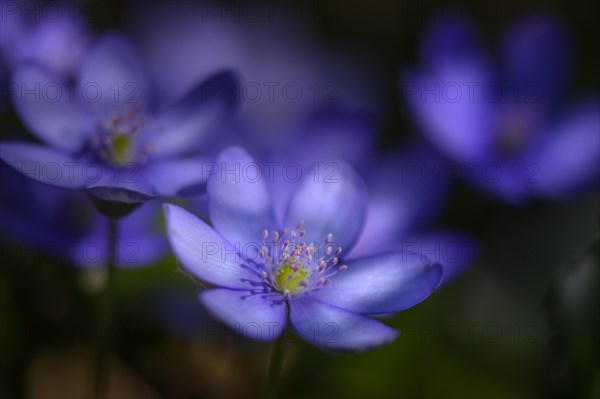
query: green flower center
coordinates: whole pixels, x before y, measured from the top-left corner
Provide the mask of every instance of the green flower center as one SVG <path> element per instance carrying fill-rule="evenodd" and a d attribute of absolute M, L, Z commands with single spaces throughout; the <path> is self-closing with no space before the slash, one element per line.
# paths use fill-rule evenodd
<path fill-rule="evenodd" d="M 117 133 L 112 137 L 112 141 L 109 150 L 109 158 L 112 163 L 119 165 L 123 165 L 131 159 L 132 153 L 132 145 L 130 137 L 128 135 L 121 133 Z"/>
<path fill-rule="evenodd" d="M 262 235 L 263 246 L 259 249 L 259 257 L 264 261 L 264 269 L 262 273 L 262 278 L 265 283 L 288 299 L 293 295 L 318 289 L 323 286 L 329 284 L 331 277 L 348 269 L 347 265 L 340 265 L 338 256 L 342 251 L 341 247 L 333 245 L 333 234 L 329 233 L 324 238 L 324 247 L 316 243 L 308 243 L 302 239 L 306 233 L 302 228 L 303 220 L 296 227 L 299 231 L 286 229 L 272 231 L 271 235 L 267 229 L 263 230 Z"/>
<path fill-rule="evenodd" d="M 288 264 L 284 264 L 275 271 L 274 282 L 280 292 L 286 292 L 286 290 L 292 294 L 295 294 L 308 285 L 307 278 L 309 270 L 298 264 L 292 265 Z"/>
<path fill-rule="evenodd" d="M 145 162 L 152 151 L 151 145 L 140 145 L 138 136 L 144 125 L 141 113 L 142 105 L 138 103 L 129 107 L 114 115 L 104 122 L 100 128 L 98 134 L 92 137 L 91 145 L 98 155 L 101 160 L 110 165 L 118 167 L 126 166 L 128 163 L 135 162 L 141 164 Z"/>

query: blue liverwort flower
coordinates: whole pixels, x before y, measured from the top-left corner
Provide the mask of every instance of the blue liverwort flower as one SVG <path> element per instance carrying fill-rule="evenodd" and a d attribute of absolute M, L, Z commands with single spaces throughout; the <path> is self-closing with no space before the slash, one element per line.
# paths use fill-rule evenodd
<path fill-rule="evenodd" d="M 2 11 L 0 43 L 0 57 L 10 71 L 25 61 L 33 61 L 46 66 L 54 72 L 61 76 L 67 76 L 76 69 L 92 38 L 92 34 L 90 30 L 85 17 L 75 3 L 70 4 L 56 3 L 47 5 L 41 4 L 27 4 L 2 0 L 0 6 Z"/>
<path fill-rule="evenodd" d="M 82 56 L 89 45 L 92 36 L 88 26 L 79 9 L 73 4 L 52 4 L 46 9 L 44 5 L 25 2 L 19 2 L 0 0 L 0 8 L 2 15 L 0 22 L 0 82 L 3 87 L 9 88 L 9 77 L 12 70 L 25 61 L 34 61 L 47 67 L 60 76 L 68 76 L 79 65 Z M 8 105 L 6 99 L 9 89 L 0 92 L 0 112 L 5 111 Z M 52 15 L 54 18 L 32 18 L 31 7 L 39 7 L 36 11 L 43 15 Z"/>
<path fill-rule="evenodd" d="M 65 190 L 31 180 L 6 165 L 0 165 L 0 170 L 4 184 L 11 189 L 0 192 L 0 232 L 6 240 L 30 252 L 55 257 L 81 268 L 94 268 L 106 264 L 108 252 L 106 238 L 108 226 L 104 217 L 97 213 L 82 191 Z M 168 253 L 167 239 L 161 226 L 162 214 L 159 202 L 153 201 L 121 219 L 118 228 L 116 266 L 124 268 L 135 268 L 151 264 Z"/>
<path fill-rule="evenodd" d="M 216 74 L 192 90 L 180 100 L 172 104 L 158 104 L 135 51 L 126 40 L 112 33 L 100 39 L 84 56 L 74 83 L 67 83 L 41 65 L 29 63 L 18 68 L 13 77 L 13 104 L 25 126 L 45 144 L 10 142 L 0 143 L 0 159 L 34 180 L 62 188 L 85 189 L 100 200 L 128 203 L 139 203 L 156 196 L 173 196 L 200 191 L 205 185 L 202 169 L 202 159 L 182 156 L 198 152 L 209 143 L 210 136 L 218 132 L 217 126 L 232 110 L 237 100 L 233 94 L 236 83 L 233 74 L 227 71 Z"/>
<path fill-rule="evenodd" d="M 597 96 L 573 105 L 567 103 L 565 96 L 572 57 L 569 35 L 559 21 L 545 15 L 535 15 L 516 24 L 503 37 L 499 64 L 490 62 L 471 26 L 462 20 L 438 20 L 426 33 L 421 46 L 421 65 L 403 76 L 403 95 L 417 122 L 429 140 L 443 153 L 462 167 L 460 174 L 470 183 L 515 204 L 522 204 L 532 198 L 565 198 L 596 186 L 600 180 L 600 114 Z"/>
<path fill-rule="evenodd" d="M 213 170 L 208 180 L 209 213 L 213 228 L 183 209 L 174 205 L 165 205 L 169 241 L 183 269 L 193 277 L 215 287 L 201 292 L 199 298 L 203 305 L 230 327 L 251 338 L 266 341 L 277 338 L 288 323 L 299 336 L 312 343 L 329 349 L 347 351 L 362 350 L 390 342 L 398 335 L 397 331 L 373 319 L 368 315 L 387 314 L 408 308 L 425 299 L 442 281 L 442 267 L 419 255 L 399 252 L 382 253 L 363 258 L 347 259 L 345 255 L 354 245 L 363 227 L 367 203 L 366 185 L 347 164 L 339 162 L 336 174 L 331 180 L 305 175 L 288 203 L 286 215 L 282 219 L 276 216 L 274 204 L 282 199 L 270 194 L 267 174 L 260 178 L 241 172 L 257 165 L 244 150 L 235 147 L 224 150 L 217 162 L 218 171 Z"/>

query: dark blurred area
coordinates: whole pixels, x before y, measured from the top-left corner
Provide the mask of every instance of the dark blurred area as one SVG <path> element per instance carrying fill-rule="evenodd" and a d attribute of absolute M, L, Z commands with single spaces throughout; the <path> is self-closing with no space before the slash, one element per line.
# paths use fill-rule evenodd
<path fill-rule="evenodd" d="M 11 104 L 8 81 L 21 56 L 13 47 L 41 45 L 42 38 L 18 39 L 10 37 L 6 18 L 18 6 L 32 9 L 27 26 L 49 17 L 40 10 L 59 4 L 83 13 L 84 34 L 72 32 L 85 42 L 67 44 L 69 55 L 108 31 L 125 31 L 139 50 L 160 95 L 170 101 L 216 67 L 231 67 L 239 72 L 243 87 L 253 89 L 252 83 L 279 82 L 273 101 L 245 98 L 223 144 L 241 144 L 260 156 L 291 153 L 299 130 L 324 109 L 341 106 L 366 112 L 374 122 L 368 145 L 347 149 L 336 143 L 331 153 L 348 159 L 370 185 L 374 165 L 415 143 L 431 147 L 436 156 L 456 162 L 427 135 L 400 88 L 404 71 L 421 64 L 420 43 L 432 21 L 448 18 L 471 21 L 495 71 L 502 64 L 498 55 L 503 33 L 512 24 L 543 13 L 557 19 L 568 31 L 572 51 L 566 98 L 559 108 L 599 93 L 598 2 L 542 1 L 462 2 L 362 0 L 274 2 L 111 1 L 31 2 L 2 0 L 1 69 L 0 139 L 33 139 Z M 453 176 L 428 229 L 455 229 L 471 236 L 478 250 L 463 271 L 421 304 L 383 320 L 402 332 L 396 342 L 364 353 L 345 355 L 329 352 L 292 338 L 284 363 L 281 398 L 600 398 L 600 228 L 600 196 L 597 179 L 585 190 L 558 196 L 531 195 L 524 201 L 513 201 L 481 185 Z M 71 193 L 52 204 L 53 190 L 17 176 L 3 164 L 0 210 L 0 398 L 89 398 L 93 377 L 94 299 L 105 278 L 102 269 L 84 264 L 72 252 L 80 249 L 82 235 L 93 241 L 94 219 L 88 197 Z M 261 395 L 269 345 L 247 341 L 214 320 L 197 302 L 198 285 L 179 270 L 174 256 L 169 253 L 143 265 L 119 268 L 109 391 L 110 398 L 252 398 Z M 303 97 L 292 102 L 278 91 L 287 82 L 301 88 Z M 203 197 L 184 202 L 197 214 L 205 217 Z M 161 215 L 144 216 L 157 232 L 164 226 Z M 58 225 L 81 225 L 76 233 L 59 231 Z M 73 67 L 66 64 L 64 76 L 71 77 Z"/>

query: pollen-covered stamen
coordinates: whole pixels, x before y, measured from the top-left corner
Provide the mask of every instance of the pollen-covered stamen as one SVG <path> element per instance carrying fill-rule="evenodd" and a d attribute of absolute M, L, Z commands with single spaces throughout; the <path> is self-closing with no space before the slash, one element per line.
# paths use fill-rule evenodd
<path fill-rule="evenodd" d="M 287 228 L 280 231 L 275 230 L 270 233 L 266 228 L 261 233 L 262 244 L 258 254 L 264 263 L 265 269 L 261 274 L 261 279 L 274 289 L 280 292 L 287 298 L 299 293 L 318 289 L 329 283 L 331 277 L 348 269 L 346 264 L 339 266 L 339 260 L 338 256 L 342 251 L 341 246 L 327 245 L 321 258 L 317 256 L 317 248 L 314 243 L 308 243 L 300 239 L 306 236 L 306 231 L 302 229 L 304 222 L 302 221 L 296 225 L 296 229 L 289 230 L 289 239 L 283 240 L 281 239 L 288 234 Z M 333 234 L 329 233 L 323 238 L 326 244 L 331 244 L 333 240 Z"/>

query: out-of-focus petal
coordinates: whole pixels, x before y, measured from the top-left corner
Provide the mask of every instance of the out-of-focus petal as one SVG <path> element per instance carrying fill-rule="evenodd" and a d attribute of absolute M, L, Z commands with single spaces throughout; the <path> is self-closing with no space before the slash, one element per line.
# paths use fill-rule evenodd
<path fill-rule="evenodd" d="M 82 14 L 74 4 L 56 4 L 48 5 L 53 8 L 46 12 L 51 13 L 57 13 L 59 18 L 40 18 L 29 34 L 24 35 L 18 56 L 21 61 L 34 61 L 47 66 L 56 73 L 66 77 L 75 72 L 91 40 L 91 33 Z M 45 13 L 46 9 L 39 12 Z"/>
<path fill-rule="evenodd" d="M 491 81 L 487 73 L 477 64 L 445 64 L 437 66 L 435 71 L 424 71 L 405 74 L 401 83 L 402 96 L 423 133 L 437 149 L 457 161 L 477 162 L 488 157 L 496 139 L 495 122 L 495 110 L 490 100 L 499 86 Z M 490 94 L 486 89 L 491 84 Z"/>
<path fill-rule="evenodd" d="M 435 20 L 428 28 L 422 41 L 420 51 L 421 65 L 419 70 L 409 71 L 402 76 L 401 87 L 402 99 L 412 112 L 421 129 L 433 144 L 445 154 L 459 161 L 478 161 L 489 155 L 490 148 L 494 140 L 494 132 L 490 125 L 495 124 L 493 107 L 494 97 L 501 88 L 493 78 L 480 42 L 472 26 L 461 16 L 446 15 Z"/>
<path fill-rule="evenodd" d="M 88 182 L 86 171 L 88 163 L 83 160 L 75 158 L 59 150 L 50 148 L 44 145 L 34 144 L 23 142 L 2 142 L 0 145 L 0 158 L 10 166 L 26 176 L 32 179 L 42 183 L 62 188 L 73 189 L 82 188 L 86 186 Z"/>
<path fill-rule="evenodd" d="M 51 145 L 70 152 L 76 152 L 84 145 L 85 141 L 92 131 L 92 121 L 81 106 L 78 87 L 67 85 L 55 75 L 47 71 L 41 66 L 27 63 L 17 69 L 12 78 L 12 98 L 15 109 L 26 127 L 40 139 Z"/>
<path fill-rule="evenodd" d="M 225 71 L 214 75 L 200 84 L 182 99 L 160 113 L 156 121 L 158 132 L 152 142 L 155 156 L 167 156 L 185 152 L 197 152 L 206 146 L 219 132 L 218 123 L 223 122 L 231 115 L 238 101 L 237 88 L 237 80 L 232 71 Z"/>
<path fill-rule="evenodd" d="M 531 175 L 525 177 L 532 179 L 529 183 L 545 196 L 557 198 L 564 198 L 575 193 L 597 187 L 600 182 L 600 101 L 596 98 L 575 109 L 569 116 L 552 131 L 550 131 L 530 158 L 533 169 Z"/>
<path fill-rule="evenodd" d="M 425 255 L 433 262 L 441 264 L 443 268 L 443 284 L 446 285 L 460 275 L 476 261 L 481 249 L 480 243 L 473 237 L 465 233 L 457 231 L 445 229 L 437 229 L 415 237 L 405 240 L 396 248 L 409 252 L 416 252 Z"/>
<path fill-rule="evenodd" d="M 421 60 L 425 65 L 430 67 L 448 63 L 458 63 L 474 61 L 480 61 L 484 55 L 481 43 L 474 28 L 469 21 L 465 20 L 464 15 L 453 16 L 448 13 L 437 18 L 433 21 L 427 27 L 420 45 L 419 54 Z"/>
<path fill-rule="evenodd" d="M 128 40 L 118 34 L 108 34 L 98 40 L 85 55 L 79 71 L 79 90 L 84 93 L 83 100 L 88 108 L 103 118 L 114 116 L 118 112 L 135 104 L 140 104 L 149 99 L 147 76 L 135 50 Z"/>
<path fill-rule="evenodd" d="M 552 98 L 560 97 L 564 90 L 570 74 L 572 55 L 570 38 L 565 27 L 557 20 L 547 15 L 535 14 L 529 16 L 510 27 L 503 37 L 502 49 L 504 54 L 506 77 L 509 83 L 514 86 L 519 85 L 523 88 L 530 84 L 536 94 Z"/>
<path fill-rule="evenodd" d="M 375 147 L 378 137 L 378 130 L 372 116 L 363 109 L 336 107 L 322 108 L 307 121 L 294 129 L 295 133 L 283 144 L 278 145 L 279 150 L 274 151 L 268 158 L 264 168 L 267 172 L 270 164 L 273 168 L 268 187 L 272 194 L 273 205 L 277 221 L 283 223 L 290 200 L 297 188 L 301 176 L 312 176 L 317 179 L 335 172 L 335 166 L 331 160 L 338 159 L 347 162 L 356 169 L 359 173 L 368 169 L 375 154 Z"/>
<path fill-rule="evenodd" d="M 329 107 L 320 110 L 304 125 L 296 138 L 296 143 L 290 145 L 288 157 L 292 157 L 304 162 L 305 166 L 309 167 L 316 162 L 323 162 L 333 159 L 340 159 L 348 163 L 358 170 L 363 170 L 374 155 L 379 135 L 374 118 L 364 110 L 338 107 Z"/>
<path fill-rule="evenodd" d="M 144 177 L 149 183 L 157 194 L 161 196 L 171 197 L 201 194 L 205 191 L 209 165 L 206 160 L 196 158 L 191 159 L 175 159 L 162 161 L 158 161 L 144 168 Z"/>
<path fill-rule="evenodd" d="M 414 143 L 385 160 L 369 174 L 369 201 L 366 222 L 359 240 L 351 252 L 352 257 L 377 253 L 395 248 L 397 243 L 408 236 L 411 232 L 426 226 L 437 217 L 445 201 L 452 177 L 448 175 L 448 165 L 444 159 L 436 153 L 427 145 Z"/>
<path fill-rule="evenodd" d="M 262 247 L 261 233 L 264 229 L 271 230 L 277 226 L 274 221 L 270 196 L 265 183 L 262 177 L 257 177 L 254 172 L 261 167 L 250 157 L 246 151 L 238 147 L 231 147 L 222 152 L 217 161 L 214 169 L 208 180 L 208 191 L 210 219 L 217 231 L 229 240 L 232 244 L 244 246 L 249 245 L 254 249 Z"/>

